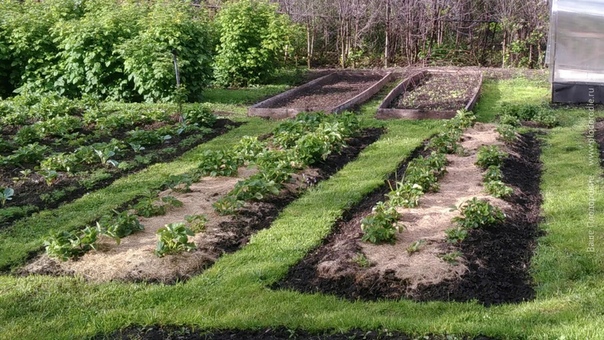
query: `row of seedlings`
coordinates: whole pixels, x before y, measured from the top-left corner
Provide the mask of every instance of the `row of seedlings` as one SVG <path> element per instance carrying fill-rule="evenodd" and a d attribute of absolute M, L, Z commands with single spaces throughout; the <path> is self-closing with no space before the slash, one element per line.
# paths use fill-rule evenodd
<path fill-rule="evenodd" d="M 0 142 L 0 184 L 3 197 L 0 209 L 0 225 L 8 223 L 43 208 L 53 207 L 69 198 L 75 197 L 73 193 L 96 189 L 120 175 L 149 165 L 197 145 L 207 134 L 211 133 L 217 119 L 208 109 L 202 106 L 192 107 L 177 115 L 170 110 L 141 105 L 108 104 L 104 107 L 83 105 L 83 103 L 52 96 L 36 98 L 18 96 L 9 101 L 0 102 L 0 107 L 3 138 Z M 39 197 L 30 197 L 33 191 Z"/>
<path fill-rule="evenodd" d="M 438 180 L 446 173 L 447 153 L 463 153 L 463 149 L 459 144 L 463 130 L 472 126 L 476 120 L 473 113 L 461 109 L 455 117 L 445 122 L 443 131 L 430 139 L 425 148 L 433 151 L 425 158 L 421 156 L 409 162 L 402 180 L 396 183 L 395 187 L 386 195 L 388 199 L 384 202 L 379 202 L 373 207 L 372 212 L 361 221 L 361 228 L 363 233 L 362 241 L 374 243 L 394 243 L 396 239 L 396 232 L 405 227 L 399 224 L 400 214 L 395 208 L 400 207 L 413 208 L 418 206 L 420 197 L 427 192 L 437 192 L 439 188 Z"/>

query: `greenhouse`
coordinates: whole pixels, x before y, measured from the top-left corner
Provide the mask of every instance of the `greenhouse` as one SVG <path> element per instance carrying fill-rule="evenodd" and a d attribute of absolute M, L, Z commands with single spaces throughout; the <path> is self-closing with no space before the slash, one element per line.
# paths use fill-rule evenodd
<path fill-rule="evenodd" d="M 552 94 L 552 102 L 559 103 L 604 103 L 604 0 L 552 0 L 551 5 L 551 16 L 548 49 L 551 74 Z"/>

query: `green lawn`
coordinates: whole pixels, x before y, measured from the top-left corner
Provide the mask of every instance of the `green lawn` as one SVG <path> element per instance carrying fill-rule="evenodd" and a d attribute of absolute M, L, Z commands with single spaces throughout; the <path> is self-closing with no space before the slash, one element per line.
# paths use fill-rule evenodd
<path fill-rule="evenodd" d="M 118 283 L 90 284 L 78 278 L 0 275 L 0 339 L 74 339 L 109 333 L 131 325 L 177 325 L 205 329 L 285 327 L 319 332 L 355 329 L 396 330 L 415 335 L 485 335 L 498 338 L 560 339 L 604 339 L 604 241 L 602 231 L 593 227 L 595 251 L 588 253 L 590 202 L 596 207 L 594 226 L 604 226 L 602 169 L 594 162 L 590 163 L 586 136 L 588 113 L 587 109 L 559 110 L 564 125 L 554 129 L 544 136 L 542 191 L 545 236 L 540 239 L 531 269 L 536 283 L 537 299 L 526 303 L 488 307 L 472 302 L 467 303 L 394 301 L 353 302 L 319 294 L 303 294 L 292 291 L 272 291 L 267 286 L 283 277 L 288 268 L 321 242 L 342 212 L 379 185 L 414 148 L 439 129 L 441 123 L 430 121 L 374 121 L 371 116 L 378 102 L 374 100 L 362 108 L 363 125 L 386 125 L 387 131 L 380 140 L 363 151 L 359 158 L 288 206 L 270 228 L 260 232 L 240 251 L 222 257 L 209 270 L 187 282 L 171 286 Z M 245 134 L 258 135 L 268 132 L 276 125 L 272 122 L 243 117 L 244 106 L 254 98 L 221 100 L 227 96 L 216 90 L 205 97 L 216 107 L 235 107 L 239 118 L 249 123 L 187 153 L 172 163 L 154 165 L 146 171 L 117 181 L 107 188 L 91 194 L 56 210 L 36 215 L 5 232 L 0 232 L 0 266 L 21 263 L 31 251 L 40 248 L 40 239 L 51 229 L 69 229 L 95 219 L 97 207 L 110 207 L 129 200 L 147 187 L 157 186 L 168 173 L 185 171 L 194 166 L 197 155 L 204 150 L 232 144 Z M 491 121 L 502 101 L 541 103 L 549 97 L 547 83 L 522 79 L 484 82 L 482 98 L 476 110 L 480 120 Z M 274 90 L 258 91 L 259 98 Z"/>

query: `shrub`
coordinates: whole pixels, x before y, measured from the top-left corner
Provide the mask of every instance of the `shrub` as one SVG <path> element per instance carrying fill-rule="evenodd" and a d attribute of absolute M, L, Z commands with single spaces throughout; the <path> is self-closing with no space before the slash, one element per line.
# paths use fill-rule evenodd
<path fill-rule="evenodd" d="M 238 168 L 243 162 L 231 151 L 217 151 L 207 150 L 203 152 L 198 169 L 201 175 L 218 176 L 236 176 Z"/>
<path fill-rule="evenodd" d="M 265 81 L 279 62 L 279 56 L 283 54 L 288 45 L 288 38 L 291 25 L 287 16 L 277 14 L 276 7 L 265 0 L 255 1 L 247 0 L 227 3 L 218 14 L 216 21 L 220 34 L 220 43 L 218 47 L 214 65 L 216 82 L 223 86 L 245 86 L 249 84 L 255 84 Z"/>
<path fill-rule="evenodd" d="M 172 56 L 176 55 L 182 84 L 186 86 L 187 93 L 179 95 L 186 95 L 189 101 L 201 101 L 202 90 L 209 81 L 211 70 L 211 61 L 213 45 L 213 34 L 205 12 L 192 6 L 188 2 L 176 1 L 170 1 L 169 5 L 164 2 L 157 2 L 153 5 L 147 15 L 139 21 L 140 29 L 139 34 L 124 42 L 118 50 L 124 61 L 124 71 L 133 82 L 135 90 L 142 96 L 145 101 L 170 101 L 175 100 L 176 89 L 175 74 Z"/>

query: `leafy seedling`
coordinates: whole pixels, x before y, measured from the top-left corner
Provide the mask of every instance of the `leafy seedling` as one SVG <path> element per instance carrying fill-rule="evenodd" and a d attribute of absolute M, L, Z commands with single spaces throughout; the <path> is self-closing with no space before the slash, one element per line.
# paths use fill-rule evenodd
<path fill-rule="evenodd" d="M 186 227 L 185 223 L 180 222 L 178 223 L 170 223 L 157 230 L 158 240 L 155 253 L 159 258 L 169 254 L 175 254 L 184 251 L 191 251 L 196 249 L 196 245 L 188 240 L 188 236 L 194 236 L 194 232 L 187 227 Z"/>

